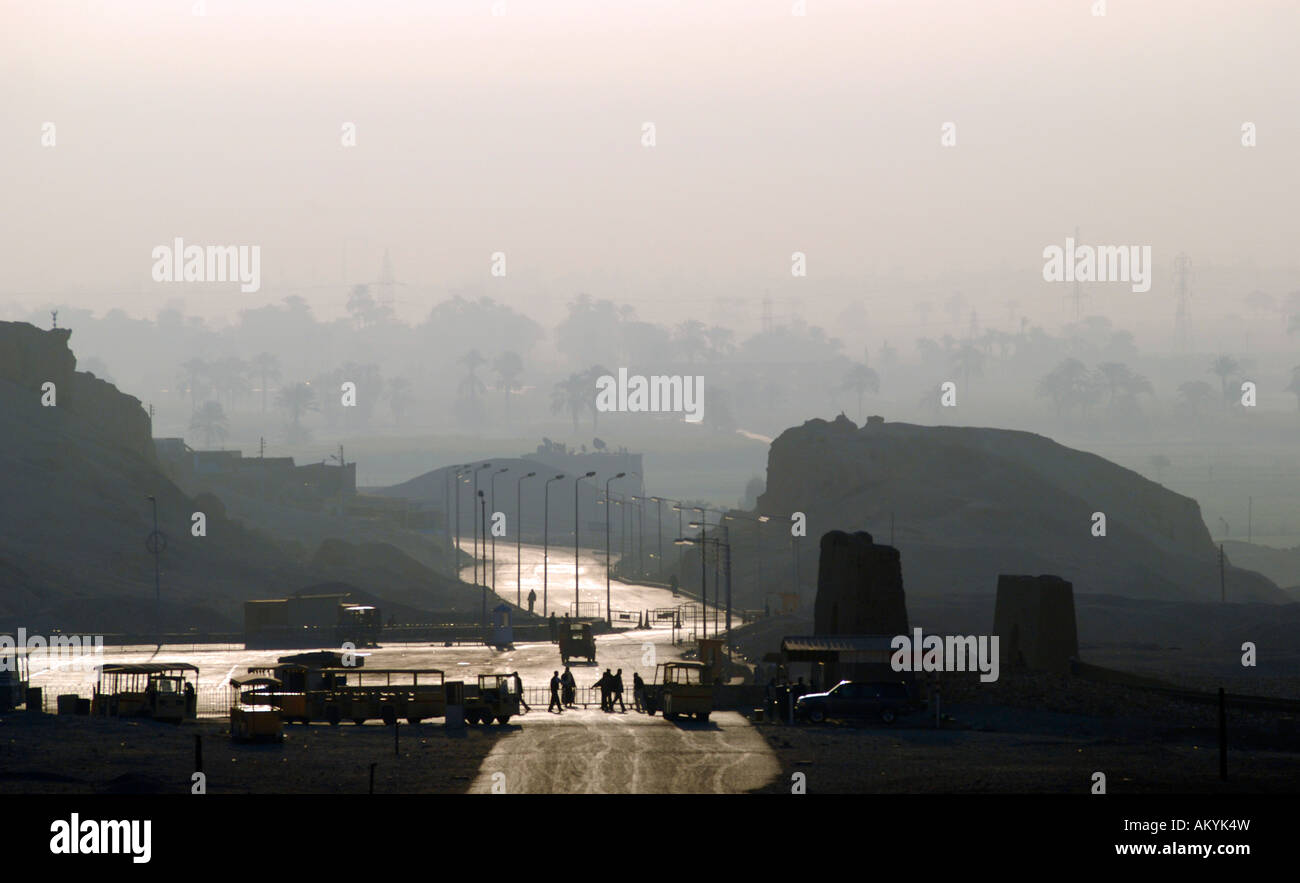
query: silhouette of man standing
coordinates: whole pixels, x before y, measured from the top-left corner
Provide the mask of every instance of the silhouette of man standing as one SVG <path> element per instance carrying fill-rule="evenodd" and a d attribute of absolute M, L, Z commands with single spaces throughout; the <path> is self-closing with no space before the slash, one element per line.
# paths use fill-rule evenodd
<path fill-rule="evenodd" d="M 528 610 L 531 615 L 534 611 L 534 607 L 536 599 L 536 595 L 535 590 L 530 589 L 530 591 L 527 597 Z"/>
<path fill-rule="evenodd" d="M 561 678 L 562 690 L 562 701 L 564 706 L 572 708 L 574 705 L 576 690 L 576 681 L 569 667 L 567 665 Z"/>
<path fill-rule="evenodd" d="M 517 671 L 512 673 L 515 683 L 516 690 L 518 694 L 520 704 L 525 712 L 531 711 L 530 707 L 526 702 L 524 698 L 524 690 L 521 677 Z"/>
<path fill-rule="evenodd" d="M 550 682 L 550 703 L 548 706 L 548 714 L 552 709 L 556 709 L 558 714 L 563 712 L 563 706 L 560 697 L 561 682 L 558 670 L 553 671 L 553 676 Z"/>
<path fill-rule="evenodd" d="M 613 711 L 614 702 L 616 699 L 620 707 L 620 713 L 626 713 L 626 708 L 623 699 L 624 686 L 622 678 L 622 670 L 621 667 L 612 679 L 612 685 L 611 696 L 609 706 L 609 712 Z"/>

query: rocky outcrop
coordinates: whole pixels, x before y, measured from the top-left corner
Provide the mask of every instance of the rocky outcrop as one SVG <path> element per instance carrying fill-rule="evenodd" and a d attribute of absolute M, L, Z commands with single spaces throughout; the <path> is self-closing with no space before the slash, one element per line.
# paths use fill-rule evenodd
<path fill-rule="evenodd" d="M 889 542 L 890 531 L 905 563 L 909 596 L 965 591 L 991 592 L 1000 573 L 1054 573 L 1071 582 L 1077 592 L 1185 600 L 1217 600 L 1220 591 L 1217 552 L 1195 502 L 1100 457 L 1068 448 L 1033 433 L 982 428 L 922 426 L 880 422 L 858 427 L 843 416 L 832 422 L 813 420 L 783 433 L 770 447 L 766 491 L 759 499 L 759 511 L 775 513 L 805 512 L 811 537 L 833 530 L 869 530 Z M 1281 602 L 1289 599 L 1275 584 L 1257 573 L 1227 567 L 1227 593 L 1231 600 Z M 1094 512 L 1105 514 L 1106 536 L 1094 536 Z"/>

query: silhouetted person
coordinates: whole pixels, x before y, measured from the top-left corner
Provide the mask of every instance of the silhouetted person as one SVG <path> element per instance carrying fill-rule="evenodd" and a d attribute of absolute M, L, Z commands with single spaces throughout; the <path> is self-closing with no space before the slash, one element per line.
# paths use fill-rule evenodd
<path fill-rule="evenodd" d="M 622 676 L 622 670 L 621 667 L 612 679 L 612 686 L 609 710 L 613 711 L 614 702 L 617 701 L 620 708 L 620 713 L 626 713 L 626 708 L 623 699 L 624 686 Z"/>
<path fill-rule="evenodd" d="M 678 588 L 679 588 L 677 576 L 673 574 L 670 579 L 670 586 L 674 597 L 678 596 Z"/>
<path fill-rule="evenodd" d="M 634 710 L 641 712 L 645 711 L 645 684 L 638 672 L 634 672 L 633 677 Z"/>
<path fill-rule="evenodd" d="M 527 712 L 531 710 L 530 706 L 526 703 L 524 696 L 524 688 L 519 674 L 516 670 L 512 675 L 514 679 L 516 690 L 518 694 L 521 707 Z"/>
<path fill-rule="evenodd" d="M 576 694 L 576 681 L 568 665 L 566 665 L 563 675 L 561 676 L 562 692 L 562 700 L 564 707 L 573 708 Z"/>
<path fill-rule="evenodd" d="M 601 699 L 601 710 L 607 712 L 612 710 L 612 705 L 610 697 L 612 690 L 612 675 L 609 669 L 606 669 L 597 682 L 591 686 L 594 688 L 599 688 Z"/>
<path fill-rule="evenodd" d="M 527 597 L 528 610 L 531 615 L 534 611 L 534 607 L 536 599 L 536 595 L 535 590 L 531 589 Z"/>
<path fill-rule="evenodd" d="M 553 671 L 553 676 L 550 682 L 550 703 L 548 706 L 548 713 L 554 708 L 558 713 L 562 713 L 563 707 L 560 696 L 561 682 L 558 671 Z"/>

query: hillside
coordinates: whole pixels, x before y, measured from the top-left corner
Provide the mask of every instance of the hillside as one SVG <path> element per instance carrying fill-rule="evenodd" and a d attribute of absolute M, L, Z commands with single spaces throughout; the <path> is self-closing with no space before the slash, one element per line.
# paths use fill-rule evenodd
<path fill-rule="evenodd" d="M 944 594 L 955 591 L 991 591 L 999 573 L 1053 573 L 1072 581 L 1076 592 L 1180 600 L 1214 600 L 1220 596 L 1218 555 L 1196 502 L 1098 456 L 1068 448 L 1033 433 L 982 428 L 938 427 L 878 422 L 860 428 L 843 416 L 832 422 L 815 420 L 785 431 L 770 447 L 766 492 L 759 499 L 760 512 L 806 512 L 810 543 L 831 529 L 870 531 L 881 542 L 889 542 L 892 521 L 908 594 Z M 1265 576 L 1228 565 L 1225 572 L 1228 600 L 1283 602 L 1291 599 Z M 1106 536 L 1092 536 L 1094 512 L 1106 513 Z"/>
<path fill-rule="evenodd" d="M 41 330 L 27 323 L 0 322 L 0 435 L 6 442 L 0 449 L 0 586 L 0 631 L 24 627 L 31 632 L 126 632 L 152 629 L 155 615 L 154 560 L 144 544 L 153 526 L 150 496 L 156 497 L 159 528 L 168 538 L 161 560 L 162 624 L 166 630 L 241 628 L 243 600 L 283 596 L 314 583 L 347 581 L 384 602 L 390 582 L 400 606 L 426 610 L 470 608 L 478 598 L 391 547 L 326 543 L 313 547 L 316 559 L 302 562 L 262 534 L 225 515 L 225 507 L 208 494 L 187 495 L 162 473 L 156 460 L 148 416 L 138 400 L 87 373 L 77 372 L 68 329 Z M 200 510 L 207 516 L 206 537 L 191 536 L 191 515 Z M 41 406 L 42 383 L 55 383 L 55 405 Z"/>

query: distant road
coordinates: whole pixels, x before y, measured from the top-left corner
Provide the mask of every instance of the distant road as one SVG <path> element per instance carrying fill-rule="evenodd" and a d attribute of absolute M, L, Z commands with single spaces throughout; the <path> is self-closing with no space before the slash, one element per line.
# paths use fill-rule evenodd
<path fill-rule="evenodd" d="M 543 584 L 543 550 L 542 546 L 523 544 L 522 549 L 522 588 L 518 595 L 526 609 L 529 589 L 537 592 L 536 611 L 545 615 L 552 611 L 561 616 L 568 611 L 572 615 L 575 597 L 573 548 L 552 546 L 550 550 L 547 585 Z M 611 603 L 614 610 L 636 611 L 677 606 L 691 601 L 684 596 L 674 597 L 670 590 L 654 586 L 623 583 L 611 579 L 610 586 Z M 578 592 L 584 612 L 597 603 L 603 618 L 606 605 L 604 553 L 580 548 L 578 559 Z M 517 569 L 515 543 L 498 540 L 496 550 L 496 593 L 511 603 L 516 603 Z M 473 583 L 475 569 L 471 566 L 462 570 L 461 579 Z M 473 543 L 462 538 L 462 547 L 468 555 L 473 555 Z M 714 630 L 714 606 L 710 598 L 709 632 Z M 725 617 L 719 611 L 716 618 L 721 625 Z M 487 571 L 491 572 L 491 554 L 489 550 Z M 714 589 L 710 573 L 710 593 Z M 544 594 L 548 605 L 543 608 Z"/>

